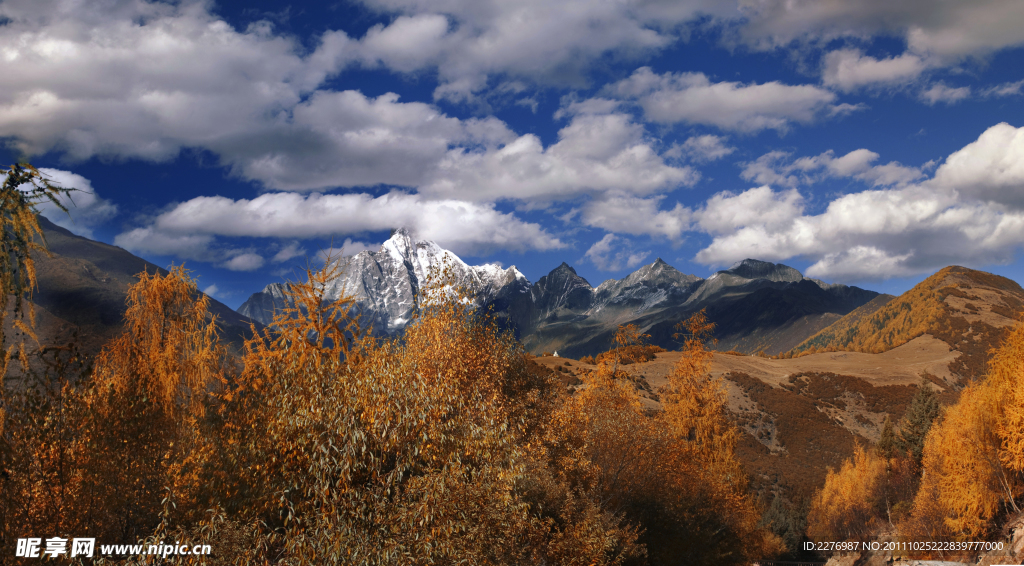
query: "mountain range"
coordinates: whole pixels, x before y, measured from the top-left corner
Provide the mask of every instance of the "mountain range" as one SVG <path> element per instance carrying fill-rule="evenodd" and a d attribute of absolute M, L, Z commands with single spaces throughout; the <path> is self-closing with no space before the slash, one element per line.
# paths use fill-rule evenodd
<path fill-rule="evenodd" d="M 650 335 L 652 343 L 674 350 L 674 325 L 703 308 L 716 324 L 720 349 L 752 353 L 762 350 L 770 354 L 787 351 L 849 313 L 880 297 L 878 293 L 840 284 L 830 284 L 804 277 L 797 269 L 749 258 L 706 278 L 681 273 L 660 258 L 620 280 L 610 279 L 594 287 L 565 262 L 532 284 L 517 268 L 488 264 L 473 267 L 431 241 L 415 240 L 407 230 L 399 229 L 376 252 L 368 251 L 336 259 L 342 275 L 328 287 L 327 297 L 335 301 L 346 293 L 356 299 L 363 321 L 379 334 L 396 335 L 411 320 L 420 290 L 427 285 L 433 269 L 437 278 L 442 267 L 447 267 L 444 284 L 464 289 L 477 307 L 489 309 L 514 331 L 529 352 L 557 351 L 574 358 L 607 350 L 618 325 L 635 324 Z M 288 306 L 288 283 L 275 283 L 252 295 L 237 312 L 262 324 L 272 325 L 274 311 Z"/>
<path fill-rule="evenodd" d="M 607 349 L 617 325 L 633 323 L 651 335 L 651 341 L 673 351 L 672 326 L 703 307 L 717 327 L 718 347 L 711 374 L 722 378 L 728 390 L 730 411 L 743 431 L 736 450 L 759 490 L 781 489 L 796 501 L 818 488 L 829 468 L 837 468 L 859 443 L 875 441 L 886 416 L 897 420 L 924 377 L 939 389 L 942 403 L 954 402 L 962 386 L 983 375 L 990 348 L 998 344 L 1024 311 L 1024 290 L 1013 281 L 984 272 L 953 266 L 944 268 L 899 297 L 808 279 L 789 266 L 748 259 L 705 278 L 683 274 L 660 259 L 618 280 L 608 280 L 594 287 L 565 262 L 533 283 L 514 267 L 470 266 L 449 251 L 399 230 L 377 251 L 337 259 L 343 275 L 328 288 L 329 297 L 354 294 L 365 320 L 381 335 L 399 335 L 413 315 L 420 292 L 443 274 L 445 285 L 464 288 L 478 308 L 490 308 L 533 353 L 558 351 L 563 357 L 538 357 L 535 361 L 573 387 L 592 365 L 573 359 Z M 58 345 L 77 332 L 87 351 L 94 352 L 122 328 L 126 294 L 138 271 L 167 272 L 120 248 L 82 238 L 39 218 L 51 255 L 35 254 L 39 288 L 34 295 L 40 343 Z M 274 310 L 286 306 L 287 283 L 273 284 L 251 297 L 237 313 L 213 299 L 209 309 L 217 317 L 222 337 L 237 351 L 252 322 L 271 324 Z M 680 353 L 664 352 L 648 363 L 636 364 L 637 382 L 645 404 L 656 411 L 659 392 Z M 725 353 L 732 353 L 784 353 L 783 360 Z"/>

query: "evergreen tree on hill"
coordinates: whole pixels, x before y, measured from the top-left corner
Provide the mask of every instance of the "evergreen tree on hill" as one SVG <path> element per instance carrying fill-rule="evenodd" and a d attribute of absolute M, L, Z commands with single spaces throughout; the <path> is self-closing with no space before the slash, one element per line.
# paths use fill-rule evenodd
<path fill-rule="evenodd" d="M 927 379 L 923 379 L 918 391 L 900 422 L 900 430 L 896 440 L 896 447 L 911 454 L 916 462 L 921 462 L 925 438 L 933 423 L 939 414 L 939 402 Z"/>

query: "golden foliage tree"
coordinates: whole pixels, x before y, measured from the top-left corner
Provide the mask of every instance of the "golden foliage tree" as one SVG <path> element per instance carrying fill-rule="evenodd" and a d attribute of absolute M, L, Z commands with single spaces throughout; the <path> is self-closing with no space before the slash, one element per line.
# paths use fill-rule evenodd
<path fill-rule="evenodd" d="M 708 462 L 723 466 L 722 470 L 727 476 L 741 477 L 735 455 L 736 429 L 728 417 L 727 396 L 723 380 L 710 375 L 710 366 L 714 353 L 706 344 L 712 340 L 714 324 L 708 321 L 703 309 L 680 326 L 683 341 L 682 354 L 669 377 L 669 387 L 664 399 L 665 419 L 676 433 L 687 439 L 691 444 Z"/>
<path fill-rule="evenodd" d="M 269 332 L 247 343 L 243 377 L 226 397 L 224 446 L 229 455 L 222 475 L 226 493 L 234 494 L 233 514 L 251 524 L 265 524 L 249 553 L 252 560 L 275 555 L 290 563 L 423 564 L 458 560 L 470 564 L 571 563 L 583 555 L 596 565 L 620 563 L 615 523 L 597 508 L 577 504 L 547 469 L 537 435 L 551 400 L 552 382 L 527 372 L 522 348 L 483 314 L 472 311 L 447 284 L 446 273 L 437 273 L 420 298 L 420 307 L 401 340 L 378 341 L 360 335 L 350 299 L 327 305 L 323 289 L 337 274 L 330 260 L 323 270 L 309 272 L 309 282 L 292 286 L 293 309 L 275 316 L 276 333 Z"/>
<path fill-rule="evenodd" d="M 96 362 L 89 402 L 92 412 L 92 451 L 99 453 L 91 471 L 107 506 L 108 524 L 116 524 L 120 532 L 111 534 L 118 540 L 133 541 L 151 532 L 162 510 L 161 501 L 166 496 L 183 510 L 193 510 L 208 501 L 197 501 L 206 486 L 198 469 L 203 467 L 208 448 L 205 441 L 206 411 L 213 401 L 212 395 L 224 385 L 225 352 L 218 342 L 215 322 L 208 312 L 209 298 L 201 293 L 182 265 L 166 275 L 139 273 L 139 281 L 130 288 L 124 331 L 104 347 Z"/>
<path fill-rule="evenodd" d="M 866 540 L 880 527 L 885 516 L 884 490 L 886 467 L 886 460 L 858 445 L 852 458 L 845 461 L 838 472 L 829 469 L 824 486 L 814 495 L 808 517 L 808 536 L 814 540 L 825 541 Z"/>
<path fill-rule="evenodd" d="M 201 515 L 209 498 L 199 471 L 211 455 L 206 448 L 207 407 L 213 400 L 210 394 L 220 386 L 223 351 L 218 347 L 213 323 L 206 310 L 207 300 L 181 267 L 164 276 L 143 273 L 130 291 L 124 332 L 105 346 L 94 367 L 74 346 L 44 348 L 42 358 L 46 369 L 31 385 L 24 383 L 8 392 L 10 415 L 3 432 L 4 448 L 0 486 L 4 508 L 0 525 L 5 546 L 14 537 L 36 532 L 64 536 L 88 533 L 107 543 L 135 542 L 174 518 L 174 509 Z"/>
<path fill-rule="evenodd" d="M 782 544 L 778 537 L 757 529 L 757 512 L 746 490 L 746 478 L 734 455 L 735 431 L 728 419 L 723 385 L 707 374 L 712 354 L 704 345 L 713 327 L 701 312 L 685 323 L 689 336 L 665 397 L 664 410 L 654 417 L 644 409 L 626 372 L 615 365 L 613 356 L 607 356 L 587 379 L 584 387 L 565 402 L 556 415 L 552 430 L 555 434 L 554 449 L 558 466 L 570 483 L 588 493 L 596 493 L 608 509 L 620 513 L 639 529 L 651 564 L 736 564 L 781 551 Z M 639 333 L 627 327 L 620 331 L 620 349 L 640 341 Z"/>
<path fill-rule="evenodd" d="M 1016 501 L 1022 490 L 1019 462 L 1021 430 L 1020 389 L 1024 384 L 1024 367 L 1021 362 L 1024 351 L 1024 327 L 1018 326 L 995 352 L 990 361 L 988 378 L 965 389 L 956 404 L 946 409 L 939 421 L 928 433 L 924 447 L 922 483 L 914 504 L 913 516 L 907 527 L 908 532 L 915 535 L 959 537 L 977 537 L 987 534 L 994 526 L 994 521 L 1003 510 L 1017 511 Z"/>
<path fill-rule="evenodd" d="M 6 346 L 3 323 L 6 318 L 9 298 L 13 296 L 15 300 L 13 327 L 31 337 L 35 337 L 31 327 L 34 311 L 30 301 L 25 310 L 24 303 L 36 286 L 35 268 L 32 256 L 33 251 L 46 253 L 45 243 L 37 217 L 39 204 L 47 202 L 66 212 L 66 208 L 60 198 L 75 190 L 57 186 L 31 164 L 19 163 L 8 167 L 2 174 L 4 182 L 0 186 L 0 269 L 0 345 L 4 346 L 0 359 L 0 377 L 6 376 L 9 362 L 16 349 L 23 365 L 27 364 L 27 352 L 23 343 Z M 30 325 L 23 323 L 23 316 L 26 312 L 29 316 Z M 0 405 L 0 428 L 3 420 L 3 407 Z"/>

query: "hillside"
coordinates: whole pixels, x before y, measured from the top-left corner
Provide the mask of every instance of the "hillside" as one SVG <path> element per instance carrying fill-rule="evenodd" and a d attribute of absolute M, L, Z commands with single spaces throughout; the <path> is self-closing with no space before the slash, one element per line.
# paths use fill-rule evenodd
<path fill-rule="evenodd" d="M 796 501 L 809 496 L 823 484 L 828 468 L 837 468 L 852 454 L 856 444 L 866 445 L 876 441 L 887 413 L 895 420 L 902 416 L 921 381 L 921 375 L 932 375 L 935 382 L 942 383 L 949 377 L 947 365 L 958 356 L 943 342 L 930 336 L 922 336 L 902 346 L 880 354 L 839 352 L 813 354 L 791 359 L 776 359 L 715 353 L 711 368 L 712 375 L 722 377 L 728 390 L 730 414 L 743 433 L 737 447 L 737 454 L 751 478 L 755 489 L 763 493 L 778 489 Z M 662 352 L 652 361 L 630 365 L 642 401 L 650 410 L 661 410 L 659 390 L 668 383 L 667 377 L 680 356 L 679 352 Z M 535 362 L 554 371 L 572 389 L 582 383 L 577 377 L 594 366 L 566 358 L 540 357 Z M 945 403 L 953 402 L 957 394 L 952 387 L 940 387 L 940 399 Z"/>
<path fill-rule="evenodd" d="M 165 270 L 120 248 L 78 236 L 40 216 L 39 220 L 50 255 L 39 253 L 33 255 L 36 267 L 38 287 L 32 298 L 37 314 L 36 330 L 42 344 L 54 344 L 69 340 L 76 332 L 86 351 L 95 352 L 122 328 L 128 289 L 137 279 L 135 275 L 144 270 L 166 274 Z M 251 321 L 220 302 L 211 298 L 209 307 L 211 314 L 216 315 L 222 338 L 239 352 L 243 338 L 248 335 Z"/>
<path fill-rule="evenodd" d="M 952 265 L 939 271 L 905 293 L 882 304 L 881 296 L 850 313 L 795 347 L 788 355 L 795 355 L 807 352 L 844 351 L 877 353 L 891 350 L 925 334 L 931 334 L 962 355 L 950 363 L 950 371 L 960 379 L 975 379 L 983 374 L 989 349 L 999 343 L 1008 328 L 1015 323 L 1024 303 L 1024 290 L 1014 281 L 988 273 Z"/>

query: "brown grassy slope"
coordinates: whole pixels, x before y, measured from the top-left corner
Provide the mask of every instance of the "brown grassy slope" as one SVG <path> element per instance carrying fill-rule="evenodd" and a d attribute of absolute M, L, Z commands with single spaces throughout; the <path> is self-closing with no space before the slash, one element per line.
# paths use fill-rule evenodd
<path fill-rule="evenodd" d="M 808 497 L 823 484 L 828 468 L 836 469 L 852 454 L 856 444 L 868 445 L 870 440 L 850 430 L 877 430 L 876 422 L 888 414 L 898 418 L 905 410 L 917 388 L 907 385 L 874 386 L 857 377 L 814 373 L 793 375 L 784 387 L 774 388 L 762 381 L 740 373 L 730 373 L 725 378 L 752 401 L 757 410 L 737 414 L 737 423 L 744 431 L 737 448 L 737 452 L 757 491 L 765 493 L 778 488 L 794 501 Z M 753 433 L 750 429 L 751 418 L 760 420 L 758 429 Z"/>
<path fill-rule="evenodd" d="M 871 303 L 853 312 L 794 348 L 789 354 L 820 351 L 886 352 L 925 334 L 931 334 L 962 354 L 950 364 L 949 369 L 961 379 L 974 379 L 983 375 L 989 349 L 999 343 L 1008 327 L 1013 325 L 1024 304 L 1024 290 L 1017 283 L 1000 276 L 952 265 L 941 270 L 902 295 L 891 300 L 870 314 L 865 311 Z"/>
<path fill-rule="evenodd" d="M 710 373 L 724 378 L 729 398 L 729 410 L 742 432 L 737 449 L 737 454 L 751 478 L 755 490 L 764 494 L 779 489 L 794 500 L 810 496 L 822 483 L 829 468 L 838 468 L 852 453 L 856 443 L 868 445 L 876 441 L 887 413 L 895 421 L 902 416 L 924 374 L 942 373 L 954 355 L 945 343 L 929 336 L 922 336 L 899 348 L 880 354 L 856 353 L 819 353 L 792 359 L 772 359 L 715 353 Z M 653 360 L 628 366 L 628 370 L 638 373 L 637 390 L 643 403 L 653 410 L 660 410 L 658 390 L 667 384 L 667 376 L 680 356 L 680 352 L 663 352 Z M 537 358 L 538 363 L 553 368 L 566 363 L 559 358 Z M 592 366 L 572 361 L 565 371 L 584 371 Z M 955 393 L 948 386 L 940 398 L 947 403 Z M 942 388 L 946 379 L 936 378 Z"/>

